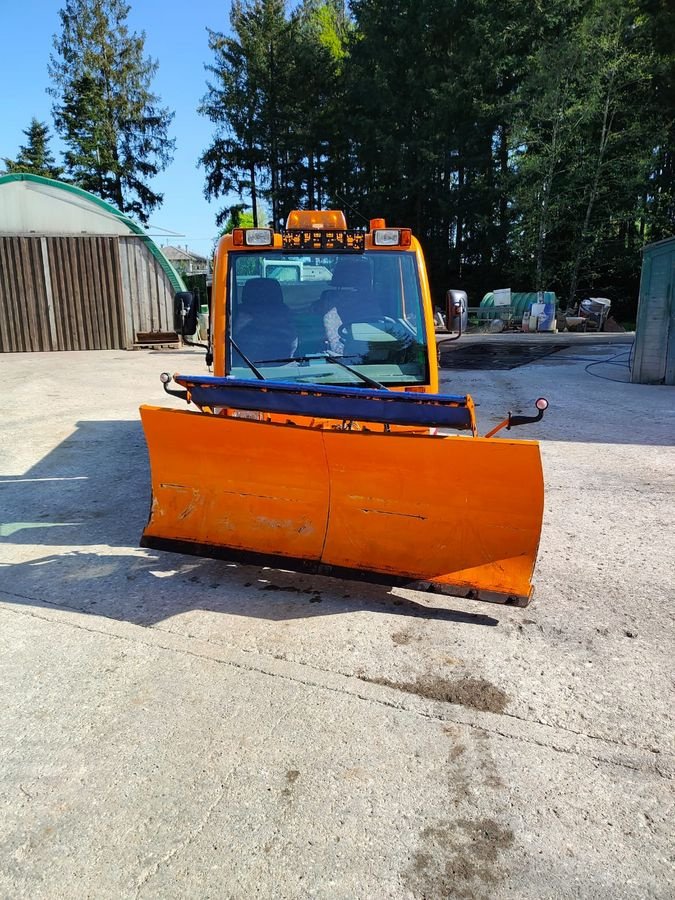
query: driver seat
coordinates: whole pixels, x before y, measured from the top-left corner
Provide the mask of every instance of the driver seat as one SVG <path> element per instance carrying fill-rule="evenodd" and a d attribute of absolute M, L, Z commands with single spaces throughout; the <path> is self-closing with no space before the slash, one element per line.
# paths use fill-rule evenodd
<path fill-rule="evenodd" d="M 359 357 L 368 353 L 368 343 L 343 337 L 340 333 L 340 328 L 365 319 L 377 318 L 381 313 L 380 305 L 375 300 L 372 289 L 372 280 L 370 264 L 368 260 L 360 256 L 340 258 L 333 273 L 330 289 L 323 292 L 320 299 L 321 306 L 324 311 L 323 320 L 328 349 L 333 355 Z"/>
<path fill-rule="evenodd" d="M 234 339 L 245 355 L 253 362 L 271 359 L 284 359 L 292 357 L 297 349 L 298 337 L 291 312 L 283 301 L 282 289 L 276 279 L 255 277 L 244 283 L 240 308 L 238 313 L 239 327 L 235 326 Z"/>

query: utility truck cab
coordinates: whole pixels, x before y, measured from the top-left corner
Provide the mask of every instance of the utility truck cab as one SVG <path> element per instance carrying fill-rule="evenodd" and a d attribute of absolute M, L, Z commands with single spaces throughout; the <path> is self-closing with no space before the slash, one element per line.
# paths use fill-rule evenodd
<path fill-rule="evenodd" d="M 373 220 L 369 232 L 348 230 L 341 211 L 294 211 L 289 217 L 286 230 L 281 236 L 268 229 L 238 229 L 222 238 L 217 251 L 214 278 L 214 340 L 215 372 L 248 379 L 256 370 L 264 379 L 300 383 L 351 385 L 376 382 L 383 387 L 437 390 L 436 374 L 429 362 L 430 350 L 435 353 L 434 331 L 429 329 L 430 297 L 419 246 L 409 229 L 385 228 L 382 220 Z M 217 308 L 222 297 L 225 309 Z"/>

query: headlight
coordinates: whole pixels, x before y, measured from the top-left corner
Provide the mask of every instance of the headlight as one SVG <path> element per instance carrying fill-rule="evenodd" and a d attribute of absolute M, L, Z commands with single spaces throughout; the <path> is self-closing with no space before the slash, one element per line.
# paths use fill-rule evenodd
<path fill-rule="evenodd" d="M 375 246 L 401 246 L 408 247 L 411 243 L 411 229 L 377 229 L 373 231 L 373 242 Z"/>
<path fill-rule="evenodd" d="M 272 229 L 245 229 L 245 241 L 247 246 L 268 246 L 273 244 L 273 233 Z"/>

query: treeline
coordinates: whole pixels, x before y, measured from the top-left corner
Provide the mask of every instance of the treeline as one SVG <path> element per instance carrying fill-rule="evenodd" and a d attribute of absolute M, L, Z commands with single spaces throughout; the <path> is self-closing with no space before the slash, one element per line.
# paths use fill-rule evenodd
<path fill-rule="evenodd" d="M 222 203 L 217 225 L 232 224 L 249 208 L 255 220 L 264 208 L 277 226 L 293 207 L 341 207 L 355 226 L 376 215 L 413 228 L 424 244 L 436 297 L 448 286 L 465 288 L 475 303 L 487 289 L 555 290 L 563 305 L 590 294 L 610 296 L 619 315 L 630 319 L 636 304 L 642 245 L 675 234 L 675 5 L 669 0 L 350 0 L 305 0 L 291 7 L 283 0 L 233 0 L 229 32 L 209 31 L 208 85 L 199 111 L 214 124 L 213 138 L 199 161 L 206 173 L 205 195 Z M 35 172 L 77 183 L 145 222 L 163 198 L 151 188 L 152 178 L 172 161 L 174 142 L 168 134 L 173 116 L 151 89 L 158 63 L 144 55 L 144 35 L 129 31 L 126 0 L 65 0 L 49 66 L 54 126 L 66 149 L 60 165 L 50 153 L 48 124 L 32 119 L 16 159 L 4 159 L 6 172 Z"/>
<path fill-rule="evenodd" d="M 555 290 L 563 304 L 592 293 L 618 301 L 619 313 L 629 317 L 636 303 L 642 245 L 675 233 L 675 7 L 665 0 L 500 0 L 352 0 L 349 12 L 339 0 L 306 0 L 291 11 L 282 0 L 234 0 L 229 33 L 210 31 L 209 85 L 200 111 L 214 122 L 214 138 L 200 160 L 206 171 L 206 197 L 227 199 L 220 221 L 230 214 L 233 192 L 255 211 L 263 199 L 277 224 L 292 207 L 343 206 L 353 226 L 381 214 L 394 224 L 411 225 L 424 244 L 436 294 L 450 286 L 467 288 L 473 302 L 493 287 Z"/>

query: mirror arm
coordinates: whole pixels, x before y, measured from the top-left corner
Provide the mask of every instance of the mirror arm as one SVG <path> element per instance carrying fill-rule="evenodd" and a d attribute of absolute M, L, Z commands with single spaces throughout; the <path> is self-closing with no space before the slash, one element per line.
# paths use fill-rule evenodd
<path fill-rule="evenodd" d="M 194 342 L 187 337 L 184 330 L 184 321 L 185 317 L 183 315 L 183 326 L 181 332 L 181 338 L 184 344 L 194 347 L 206 350 L 205 359 L 206 365 L 210 368 L 213 362 L 213 352 L 210 344 L 206 344 L 199 342 Z"/>
<path fill-rule="evenodd" d="M 457 335 L 447 338 L 445 342 L 454 341 L 458 340 L 462 335 L 462 326 L 461 307 L 455 307 L 454 310 L 455 314 L 458 318 L 459 324 Z"/>
<path fill-rule="evenodd" d="M 186 312 L 183 307 L 181 314 L 181 340 L 187 345 L 207 350 L 210 350 L 210 346 L 200 342 L 195 342 L 189 339 L 186 334 L 185 329 Z"/>
<path fill-rule="evenodd" d="M 207 351 L 211 350 L 210 345 L 199 342 L 195 342 L 191 340 L 182 331 L 181 338 L 184 343 L 189 346 L 203 349 Z"/>
<path fill-rule="evenodd" d="M 213 361 L 213 354 L 210 337 L 210 330 L 209 328 L 208 344 L 191 340 L 186 333 L 186 323 L 189 315 L 191 321 L 197 326 L 197 318 L 195 305 L 197 301 L 196 296 L 193 292 L 178 292 L 175 298 L 180 304 L 179 310 L 175 309 L 174 316 L 174 328 L 176 323 L 176 316 L 180 315 L 180 336 L 182 341 L 185 345 L 202 349 L 206 351 L 206 363 L 209 368 Z M 186 305 L 186 298 L 190 298 L 188 305 Z"/>

